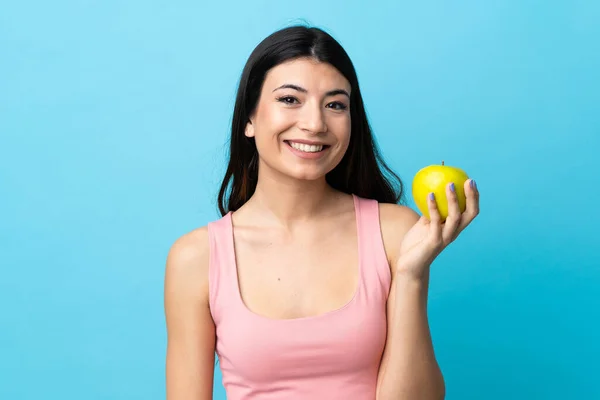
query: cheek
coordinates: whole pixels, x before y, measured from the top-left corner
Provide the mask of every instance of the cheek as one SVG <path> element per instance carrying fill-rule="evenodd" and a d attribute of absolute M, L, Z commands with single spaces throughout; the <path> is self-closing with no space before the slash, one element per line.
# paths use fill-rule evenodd
<path fill-rule="evenodd" d="M 334 121 L 331 121 L 331 126 L 330 124 L 331 129 L 335 134 L 337 138 L 339 144 L 344 148 L 348 146 L 350 140 L 351 132 L 351 122 L 349 117 L 345 118 L 340 118 Z"/>
<path fill-rule="evenodd" d="M 264 106 L 260 109 L 256 119 L 257 127 L 257 137 L 259 134 L 262 136 L 261 140 L 276 137 L 293 126 L 295 122 L 294 112 L 290 110 L 284 110 L 275 104 L 273 105 L 268 105 Z"/>
<path fill-rule="evenodd" d="M 267 159 L 279 153 L 281 144 L 281 135 L 293 127 L 295 123 L 295 118 L 293 114 L 290 110 L 283 110 L 275 105 L 267 105 L 261 107 L 257 112 L 254 124 L 255 132 L 255 142 L 261 158 Z"/>

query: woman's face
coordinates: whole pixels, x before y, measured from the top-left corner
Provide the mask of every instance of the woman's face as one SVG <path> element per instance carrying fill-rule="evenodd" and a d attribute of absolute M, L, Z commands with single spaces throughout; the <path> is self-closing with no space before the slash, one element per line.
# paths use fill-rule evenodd
<path fill-rule="evenodd" d="M 350 109 L 350 84 L 342 74 L 331 65 L 306 58 L 302 58 L 283 63 L 272 68 L 266 75 L 255 111 L 246 127 L 246 136 L 254 137 L 259 155 L 259 166 L 260 174 L 282 174 L 296 179 L 311 180 L 322 178 L 341 161 L 349 145 L 351 128 Z"/>

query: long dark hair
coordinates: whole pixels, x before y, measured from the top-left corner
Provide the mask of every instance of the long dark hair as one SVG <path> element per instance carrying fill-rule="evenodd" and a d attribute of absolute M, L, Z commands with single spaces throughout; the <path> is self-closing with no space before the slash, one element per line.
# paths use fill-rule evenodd
<path fill-rule="evenodd" d="M 308 57 L 330 64 L 343 74 L 351 86 L 350 106 L 351 120 L 351 132 L 349 146 L 342 160 L 326 177 L 328 184 L 336 190 L 385 203 L 399 203 L 403 198 L 404 190 L 402 181 L 387 165 L 383 160 L 373 137 L 364 106 L 355 69 L 351 60 L 343 48 L 331 35 L 316 27 L 292 26 L 275 32 L 263 40 L 252 52 L 243 70 L 239 84 L 235 104 L 232 123 L 228 166 L 218 194 L 218 205 L 221 215 L 239 209 L 252 195 L 256 188 L 258 173 L 258 155 L 254 140 L 245 136 L 245 129 L 250 117 L 255 110 L 266 74 L 272 68 L 283 62 L 297 58 Z"/>

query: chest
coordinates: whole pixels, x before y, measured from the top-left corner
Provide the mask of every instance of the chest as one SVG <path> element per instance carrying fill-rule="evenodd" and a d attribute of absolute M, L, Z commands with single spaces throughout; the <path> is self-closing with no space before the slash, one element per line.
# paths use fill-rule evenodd
<path fill-rule="evenodd" d="M 299 382 L 303 385 L 313 386 L 320 376 L 336 381 L 341 380 L 348 384 L 359 381 L 370 381 L 375 383 L 385 344 L 387 329 L 384 300 L 379 299 L 358 307 L 347 308 L 331 314 L 324 318 L 305 318 L 283 321 L 264 319 L 251 314 L 241 314 L 235 319 L 225 318 L 217 330 L 217 348 L 224 377 L 239 377 L 245 382 L 252 382 L 255 387 L 269 387 L 280 382 Z"/>
<path fill-rule="evenodd" d="M 292 237 L 287 236 L 276 230 L 242 231 L 235 235 L 235 241 L 237 272 L 240 294 L 246 307 L 255 313 L 273 319 L 289 319 L 315 316 L 341 308 L 351 300 L 357 289 L 359 282 L 359 268 L 358 237 L 356 227 L 352 218 L 341 223 L 326 225 L 307 230 Z"/>

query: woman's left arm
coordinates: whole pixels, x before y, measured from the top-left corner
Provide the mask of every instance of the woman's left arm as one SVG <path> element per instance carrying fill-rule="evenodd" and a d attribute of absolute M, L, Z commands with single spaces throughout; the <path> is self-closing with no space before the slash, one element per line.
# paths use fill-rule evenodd
<path fill-rule="evenodd" d="M 379 372 L 376 400 L 440 400 L 445 398 L 445 385 L 443 376 L 435 356 L 427 316 L 427 303 L 430 266 L 434 260 L 471 222 L 479 214 L 479 193 L 473 180 L 467 180 L 464 187 L 467 200 L 466 211 L 461 214 L 453 186 L 449 185 L 446 190 L 449 214 L 445 222 L 442 222 L 435 201 L 431 196 L 428 200 L 430 219 L 420 217 L 409 208 L 396 206 L 381 208 L 382 232 L 393 276 L 387 307 L 388 319 L 388 333 L 384 352 Z"/>

